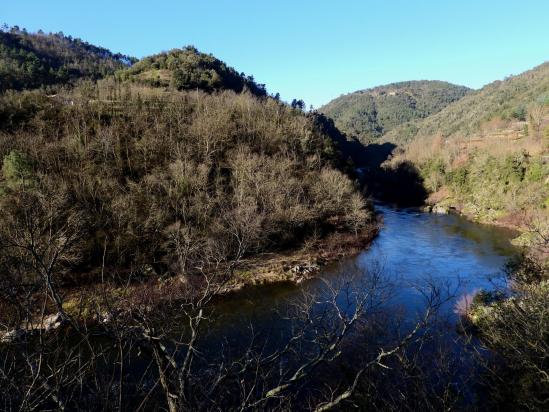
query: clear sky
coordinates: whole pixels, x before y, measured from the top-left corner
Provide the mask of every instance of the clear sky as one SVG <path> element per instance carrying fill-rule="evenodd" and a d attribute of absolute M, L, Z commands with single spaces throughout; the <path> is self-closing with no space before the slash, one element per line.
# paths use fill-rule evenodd
<path fill-rule="evenodd" d="M 269 92 L 280 92 L 283 99 L 301 98 L 317 107 L 344 93 L 397 81 L 416 79 L 438 79 L 477 88 L 491 81 L 522 72 L 549 59 L 549 0 L 320 0 L 193 0 L 149 1 L 103 0 L 0 0 L 0 23 L 23 26 L 29 30 L 60 31 L 115 51 L 139 57 L 190 44 L 205 52 L 212 53 L 240 71 L 254 75 L 257 81 L 266 84 Z"/>

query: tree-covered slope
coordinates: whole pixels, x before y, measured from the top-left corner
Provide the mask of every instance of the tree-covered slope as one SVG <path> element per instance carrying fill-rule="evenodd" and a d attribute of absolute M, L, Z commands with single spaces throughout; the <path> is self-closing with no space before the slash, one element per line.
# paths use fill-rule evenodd
<path fill-rule="evenodd" d="M 71 83 L 79 79 L 86 78 L 94 80 L 99 79 L 131 64 L 136 59 L 117 53 L 113 53 L 107 49 L 92 45 L 79 39 L 66 36 L 61 33 L 30 33 L 17 27 L 9 28 L 5 26 L 0 31 L 0 92 L 10 89 L 19 90 L 36 88 L 50 85 Z"/>
<path fill-rule="evenodd" d="M 193 90 L 198 89 L 206 91 L 232 90 L 238 93 L 247 90 L 256 95 L 266 95 L 265 86 L 255 82 L 252 76 L 246 76 L 210 54 L 202 53 L 192 46 L 188 46 L 182 49 L 175 49 L 144 58 L 129 68 L 116 74 L 118 79 L 155 87 L 160 87 L 173 90 Z"/>
<path fill-rule="evenodd" d="M 387 139 L 398 142 L 408 141 L 416 137 L 426 137 L 440 135 L 444 137 L 461 136 L 471 136 L 480 132 L 482 128 L 487 122 L 500 120 L 505 121 L 528 121 L 531 115 L 536 115 L 535 111 L 536 107 L 541 107 L 549 101 L 549 63 L 545 63 L 533 69 L 518 75 L 509 77 L 502 81 L 496 81 L 475 92 L 469 94 L 462 99 L 452 104 L 418 124 L 417 130 L 410 134 L 402 128 L 395 129 L 387 135 Z"/>
<path fill-rule="evenodd" d="M 334 119 L 336 126 L 349 135 L 357 138 L 364 143 L 372 142 L 398 126 L 405 125 L 411 128 L 416 121 L 438 112 L 450 104 L 460 99 L 469 92 L 468 88 L 439 81 L 410 81 L 387 85 L 348 94 L 335 99 L 319 110 Z"/>
<path fill-rule="evenodd" d="M 383 137 L 387 140 L 404 146 L 404 151 L 394 156 L 392 163 L 397 164 L 403 160 L 413 163 L 419 169 L 427 190 L 432 194 L 429 199 L 430 203 L 454 207 L 475 218 L 487 222 L 504 221 L 517 226 L 525 225 L 528 219 L 524 216 L 546 215 L 549 210 L 549 164 L 547 155 L 549 151 L 549 64 L 545 63 L 527 72 L 492 83 L 456 102 L 419 123 L 417 130 L 409 134 L 401 128 L 396 128 Z"/>
<path fill-rule="evenodd" d="M 107 238 L 115 244 L 102 259 L 116 271 L 137 270 L 152 266 L 161 274 L 180 274 L 205 266 L 203 252 L 209 251 L 228 264 L 259 252 L 298 246 L 311 237 L 339 231 L 356 233 L 366 227 L 371 216 L 366 202 L 350 177 L 335 142 L 344 138 L 323 115 L 293 107 L 267 95 L 264 87 L 212 56 L 189 47 L 148 57 L 103 79 L 60 89 L 54 97 L 41 90 L 9 91 L 0 95 L 0 209 L 5 219 L 17 219 L 32 208 L 40 214 L 50 207 L 61 223 L 74 213 L 78 215 L 78 227 L 73 228 L 86 240 L 81 244 L 82 258 L 69 272 L 86 275 L 97 263 L 99 239 Z M 183 268 L 174 259 L 181 240 L 196 250 L 188 255 Z M 45 209 L 37 206 L 43 199 Z M 0 236 L 6 227 L 0 224 Z"/>

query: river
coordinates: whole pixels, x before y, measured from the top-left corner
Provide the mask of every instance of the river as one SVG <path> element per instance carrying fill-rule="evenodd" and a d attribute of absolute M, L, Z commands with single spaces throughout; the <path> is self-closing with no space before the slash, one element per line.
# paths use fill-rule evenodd
<path fill-rule="evenodd" d="M 407 309 L 410 320 L 422 309 L 423 297 L 418 289 L 427 285 L 437 285 L 456 296 L 445 307 L 446 314 L 452 316 L 457 298 L 480 289 L 490 289 L 501 286 L 505 282 L 504 269 L 506 262 L 519 252 L 509 242 L 516 235 L 514 231 L 494 226 L 477 224 L 457 215 L 439 215 L 420 212 L 416 209 L 396 209 L 383 204 L 377 204 L 376 209 L 383 219 L 383 227 L 371 247 L 354 257 L 326 266 L 318 276 L 331 281 L 351 272 L 370 273 L 374 270 L 383 272 L 384 277 L 391 280 L 394 290 L 391 300 L 394 304 Z M 238 323 L 244 322 L 259 325 L 272 325 L 274 312 L 301 294 L 304 290 L 316 290 L 319 286 L 319 280 L 312 280 L 299 286 L 288 284 L 277 284 L 249 288 L 232 295 L 219 304 L 218 311 L 223 314 L 223 324 L 231 326 L 222 328 L 224 334 L 239 328 Z"/>
<path fill-rule="evenodd" d="M 429 331 L 433 338 L 422 350 L 421 363 L 429 389 L 439 387 L 460 391 L 459 402 L 469 405 L 483 396 L 476 392 L 477 385 L 472 383 L 478 375 L 478 364 L 468 345 L 466 350 L 457 325 L 460 317 L 456 314 L 456 304 L 463 296 L 472 294 L 477 290 L 505 287 L 505 264 L 519 252 L 509 242 L 517 234 L 513 231 L 498 227 L 474 223 L 456 215 L 442 215 L 423 213 L 416 209 L 397 209 L 378 203 L 376 209 L 383 221 L 383 227 L 371 247 L 354 257 L 326 266 L 316 278 L 297 286 L 292 284 L 276 284 L 249 288 L 223 298 L 216 307 L 217 317 L 207 339 L 215 343 L 212 348 L 219 350 L 219 342 L 225 342 L 225 346 L 235 348 L 248 343 L 252 332 L 270 336 L 268 351 L 285 344 L 290 333 L 291 323 L 285 315 L 292 303 L 301 300 L 304 292 L 313 292 L 320 302 L 326 293 L 325 283 L 334 284 L 352 272 L 357 280 L 352 283 L 359 288 L 362 281 L 370 279 L 372 271 L 381 274 L 386 284 L 390 284 L 391 292 L 386 295 L 383 304 L 387 329 L 396 325 L 401 331 L 410 330 L 425 313 L 426 297 L 435 287 L 440 293 L 438 297 L 445 302 L 439 307 L 436 318 Z M 368 344 L 375 354 L 379 341 L 368 338 L 359 340 L 347 356 L 347 364 L 352 364 Z M 392 383 L 402 378 L 400 372 L 383 377 Z M 440 364 L 441 358 L 447 370 L 441 374 Z M 387 383 L 381 383 L 381 388 L 387 388 Z"/>
<path fill-rule="evenodd" d="M 229 359 L 239 359 L 249 346 L 254 348 L 253 355 L 267 356 L 285 345 L 290 335 L 306 330 L 297 348 L 276 367 L 293 369 L 295 360 L 305 353 L 314 353 L 314 344 L 308 338 L 322 336 L 323 330 L 331 333 L 330 324 L 299 321 L 292 317 L 293 303 L 302 301 L 304 294 L 315 296 L 311 311 L 315 311 L 327 295 L 327 285 L 335 285 L 352 276 L 351 287 L 359 292 L 361 287 L 368 287 L 373 278 L 379 277 L 381 293 L 372 300 L 380 300 L 369 306 L 366 315 L 373 322 L 361 324 L 362 329 L 349 335 L 345 341 L 344 354 L 335 361 L 318 368 L 307 384 L 311 390 L 329 384 L 348 383 L 361 361 L 377 356 L 380 347 L 391 348 L 399 339 L 396 335 L 410 330 L 425 312 L 425 298 L 433 287 L 441 292 L 438 296 L 444 303 L 438 308 L 436 320 L 421 332 L 421 338 L 429 335 L 428 343 L 420 345 L 412 376 L 397 363 L 389 370 L 376 367 L 368 377 L 375 386 L 378 399 L 399 392 L 407 402 L 412 402 L 418 391 L 427 388 L 428 396 L 433 399 L 450 389 L 462 403 L 471 404 L 479 400 L 473 381 L 478 374 L 475 360 L 462 344 L 456 324 L 459 319 L 455 312 L 455 306 L 460 297 L 479 289 L 489 289 L 505 283 L 504 264 L 517 253 L 509 241 L 517 234 L 505 229 L 473 223 L 459 216 L 427 214 L 414 209 L 397 209 L 378 203 L 376 209 L 383 223 L 381 231 L 370 247 L 356 256 L 325 266 L 317 277 L 301 284 L 281 283 L 248 288 L 220 297 L 213 306 L 213 312 L 208 311 L 198 343 L 195 371 L 209 385 L 208 377 Z M 137 350 L 127 358 L 128 387 L 142 381 L 147 392 L 156 386 L 157 378 L 146 357 L 142 359 Z M 187 330 L 188 320 L 177 313 L 167 316 L 169 324 L 164 327 L 176 335 Z M 337 297 L 344 310 L 353 310 L 353 304 L 345 306 L 345 295 Z M 410 381 L 425 385 L 421 388 L 407 386 Z M 112 362 L 109 357 L 105 367 L 109 370 Z M 252 337 L 261 337 L 251 345 Z M 417 370 L 421 370 L 421 380 L 417 378 Z M 421 409 L 421 395 L 417 405 Z"/>

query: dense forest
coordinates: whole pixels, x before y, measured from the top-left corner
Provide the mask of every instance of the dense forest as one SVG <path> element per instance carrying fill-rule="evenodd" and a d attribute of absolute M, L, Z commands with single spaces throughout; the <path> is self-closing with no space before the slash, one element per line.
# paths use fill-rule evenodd
<path fill-rule="evenodd" d="M 104 48 L 95 46 L 79 39 L 66 36 L 62 33 L 29 33 L 25 29 L 3 26 L 0 32 L 0 92 L 11 89 L 18 90 L 38 88 L 44 86 L 72 83 L 80 79 L 91 79 L 96 80 L 134 63 L 137 59 L 118 53 L 114 53 Z"/>
<path fill-rule="evenodd" d="M 144 58 L 128 69 L 119 71 L 116 76 L 120 81 L 130 81 L 135 83 L 174 90 L 189 90 L 198 89 L 209 92 L 223 90 L 230 90 L 239 93 L 245 90 L 257 96 L 266 96 L 266 90 L 264 85 L 256 83 L 252 77 L 238 72 L 213 56 L 202 53 L 190 46 L 183 49 L 179 49 Z"/>
<path fill-rule="evenodd" d="M 385 134 L 399 126 L 403 129 L 415 129 L 416 122 L 438 112 L 450 104 L 460 99 L 470 91 L 468 88 L 439 81 L 411 81 L 391 84 L 344 95 L 333 100 L 319 110 L 335 120 L 335 125 L 350 137 L 355 137 L 364 144 L 371 143 L 377 140 Z"/>
<path fill-rule="evenodd" d="M 229 91 L 213 95 L 200 92 L 146 95 L 129 87 L 123 88 L 122 95 L 116 95 L 117 83 L 111 78 L 86 91 L 94 96 L 93 102 L 80 98 L 78 90 L 43 101 L 39 98 L 33 102 L 36 115 L 18 129 L 2 136 L 1 151 L 3 162 L 2 202 L 6 224 L 13 217 L 12 225 L 25 217 L 19 214 L 32 204 L 38 219 L 44 219 L 53 206 L 63 224 L 76 215 L 82 243 L 77 247 L 82 257 L 76 265 L 63 269 L 75 276 L 78 270 L 86 270 L 101 263 L 142 271 L 151 265 L 159 275 L 180 270 L 173 268 L 174 244 L 184 239 L 188 248 L 184 272 L 196 266 L 201 254 L 210 249 L 225 253 L 228 259 L 236 259 L 248 254 L 299 243 L 313 232 L 319 234 L 331 227 L 358 230 L 367 222 L 368 210 L 352 181 L 338 168 L 342 165 L 331 138 L 321 132 L 314 114 L 308 115 L 269 98 L 259 99 L 249 94 L 239 94 Z M 101 254 L 104 241 L 111 245 L 106 256 Z"/>

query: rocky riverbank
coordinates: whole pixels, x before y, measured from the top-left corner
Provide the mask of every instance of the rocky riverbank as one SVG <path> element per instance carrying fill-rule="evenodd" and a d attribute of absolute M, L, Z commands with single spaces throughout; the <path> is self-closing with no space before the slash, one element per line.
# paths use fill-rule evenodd
<path fill-rule="evenodd" d="M 424 212 L 438 214 L 457 214 L 473 222 L 498 226 L 524 233 L 528 230 L 528 223 L 533 219 L 533 212 L 526 210 L 519 210 L 512 213 L 488 209 L 483 209 L 474 204 L 461 202 L 452 197 L 448 190 L 443 188 L 437 192 L 431 194 L 427 199 L 422 209 Z"/>
<path fill-rule="evenodd" d="M 243 262 L 235 274 L 234 280 L 224 289 L 224 294 L 240 290 L 248 286 L 262 285 L 280 282 L 290 282 L 299 284 L 316 276 L 326 264 L 351 256 L 355 255 L 368 248 L 379 231 L 380 223 L 375 223 L 356 234 L 342 233 L 335 233 L 306 247 L 290 253 L 272 254 L 264 254 Z"/>

